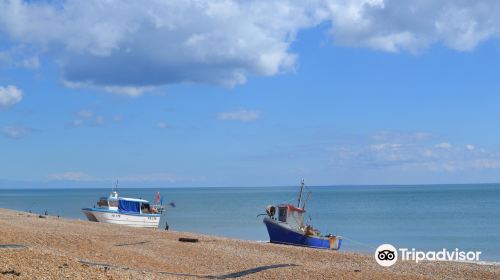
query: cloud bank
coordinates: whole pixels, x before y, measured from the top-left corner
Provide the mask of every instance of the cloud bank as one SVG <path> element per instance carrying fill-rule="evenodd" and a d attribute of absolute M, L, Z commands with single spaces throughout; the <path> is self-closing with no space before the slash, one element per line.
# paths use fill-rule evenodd
<path fill-rule="evenodd" d="M 431 134 L 424 138 L 420 137 L 423 133 L 413 133 L 407 134 L 383 132 L 371 137 L 371 143 L 364 145 L 344 145 L 331 148 L 332 160 L 336 166 L 346 166 L 352 168 L 361 167 L 362 169 L 377 170 L 392 168 L 403 170 L 425 170 L 433 172 L 459 172 L 472 169 L 500 169 L 500 154 L 495 151 L 491 151 L 484 148 L 478 148 L 472 144 L 460 145 L 454 145 L 448 142 L 434 143 Z M 380 138 L 380 135 L 387 135 L 392 137 Z"/>
<path fill-rule="evenodd" d="M 57 173 L 51 174 L 47 176 L 47 179 L 51 180 L 70 181 L 85 181 L 92 180 L 93 178 L 85 173 L 84 172 L 76 171 L 67 171 L 69 172 Z"/>
<path fill-rule="evenodd" d="M 391 52 L 419 52 L 434 44 L 441 44 L 459 51 L 471 50 L 482 42 L 500 36 L 500 2 L 489 0 L 424 0 L 420 1 L 398 0 L 344 0 L 272 1 L 251 0 L 247 1 L 215 0 L 130 1 L 101 0 L 31 1 L 12 0 L 0 2 L 0 36 L 13 45 L 27 45 L 37 48 L 39 54 L 49 56 L 58 62 L 62 69 L 62 79 L 68 85 L 98 87 L 110 92 L 136 96 L 153 87 L 173 83 L 199 83 L 232 86 L 244 83 L 248 76 L 270 76 L 293 70 L 296 66 L 297 56 L 289 50 L 299 31 L 326 24 L 336 45 L 362 47 Z M 18 62 L 28 68 L 39 68 L 38 56 L 31 55 Z"/>

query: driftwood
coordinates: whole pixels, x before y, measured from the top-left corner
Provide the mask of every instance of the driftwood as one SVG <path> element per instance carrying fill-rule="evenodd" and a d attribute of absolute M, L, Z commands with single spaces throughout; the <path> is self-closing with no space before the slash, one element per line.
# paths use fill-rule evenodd
<path fill-rule="evenodd" d="M 151 241 L 141 241 L 139 242 L 129 243 L 115 244 L 115 246 L 125 246 L 138 245 L 148 243 Z"/>
<path fill-rule="evenodd" d="M 9 270 L 5 271 L 1 271 L 0 273 L 3 275 L 11 275 L 20 276 L 21 273 L 14 270 Z"/>
<path fill-rule="evenodd" d="M 182 237 L 178 239 L 181 242 L 186 242 L 195 243 L 199 242 L 199 239 L 195 238 L 188 238 Z"/>

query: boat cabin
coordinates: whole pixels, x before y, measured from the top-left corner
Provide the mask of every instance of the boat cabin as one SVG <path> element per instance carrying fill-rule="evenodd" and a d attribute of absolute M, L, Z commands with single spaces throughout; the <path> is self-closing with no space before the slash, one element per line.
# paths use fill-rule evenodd
<path fill-rule="evenodd" d="M 120 197 L 118 200 L 118 211 L 120 212 L 134 214 L 157 214 L 158 212 L 155 207 L 152 207 L 149 202 L 149 201 L 141 199 L 129 198 Z"/>
<path fill-rule="evenodd" d="M 98 208 L 104 208 L 102 209 L 112 210 L 124 213 L 133 214 L 157 214 L 158 212 L 157 207 L 152 207 L 149 202 L 149 201 L 141 199 L 129 198 L 113 196 L 108 197 L 101 197 L 97 203 Z"/>
<path fill-rule="evenodd" d="M 118 198 L 116 198 L 109 196 L 111 197 L 105 198 L 107 197 L 101 197 L 97 203 L 98 208 L 102 208 L 112 210 L 118 210 Z"/>
<path fill-rule="evenodd" d="M 298 208 L 290 204 L 280 204 L 282 205 L 278 205 L 278 219 L 280 222 L 284 222 L 289 224 L 292 228 L 301 229 L 304 227 L 304 216 L 305 210 L 301 209 L 303 208 Z"/>

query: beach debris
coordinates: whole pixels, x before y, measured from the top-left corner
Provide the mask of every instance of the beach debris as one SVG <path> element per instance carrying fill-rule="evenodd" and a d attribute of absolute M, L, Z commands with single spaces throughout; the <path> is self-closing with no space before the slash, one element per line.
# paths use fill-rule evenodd
<path fill-rule="evenodd" d="M 3 275 L 11 275 L 20 276 L 21 273 L 16 271 L 12 269 L 12 270 L 1 271 L 0 273 Z"/>
<path fill-rule="evenodd" d="M 115 266 L 110 264 L 104 263 L 100 263 L 89 261 L 83 260 L 79 260 L 80 263 L 84 265 L 91 266 L 95 266 L 108 267 L 112 267 Z"/>
<path fill-rule="evenodd" d="M 361 272 L 361 270 L 359 269 L 354 269 L 354 272 Z"/>
<path fill-rule="evenodd" d="M 46 216 L 40 215 L 37 217 L 42 218 L 46 218 Z"/>
<path fill-rule="evenodd" d="M 115 246 L 123 246 L 138 245 L 148 243 L 151 241 L 139 241 L 141 242 L 129 243 L 115 244 Z"/>
<path fill-rule="evenodd" d="M 0 244 L 0 249 L 22 249 L 29 248 L 25 245 L 19 244 Z"/>
<path fill-rule="evenodd" d="M 59 268 L 61 269 L 69 266 L 68 265 L 67 263 L 63 263 L 63 264 L 58 267 Z"/>
<path fill-rule="evenodd" d="M 195 238 L 190 238 L 182 237 L 178 239 L 180 242 L 184 242 L 195 243 L 199 242 L 199 239 Z"/>

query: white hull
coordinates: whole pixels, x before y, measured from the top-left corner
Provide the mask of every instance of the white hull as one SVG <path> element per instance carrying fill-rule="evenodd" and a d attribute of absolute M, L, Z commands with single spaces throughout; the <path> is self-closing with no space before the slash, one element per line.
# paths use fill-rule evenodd
<path fill-rule="evenodd" d="M 132 215 L 115 212 L 111 212 L 95 211 L 84 209 L 83 212 L 87 217 L 91 221 L 108 223 L 124 225 L 134 227 L 154 228 L 158 228 L 160 220 L 160 215 Z"/>

